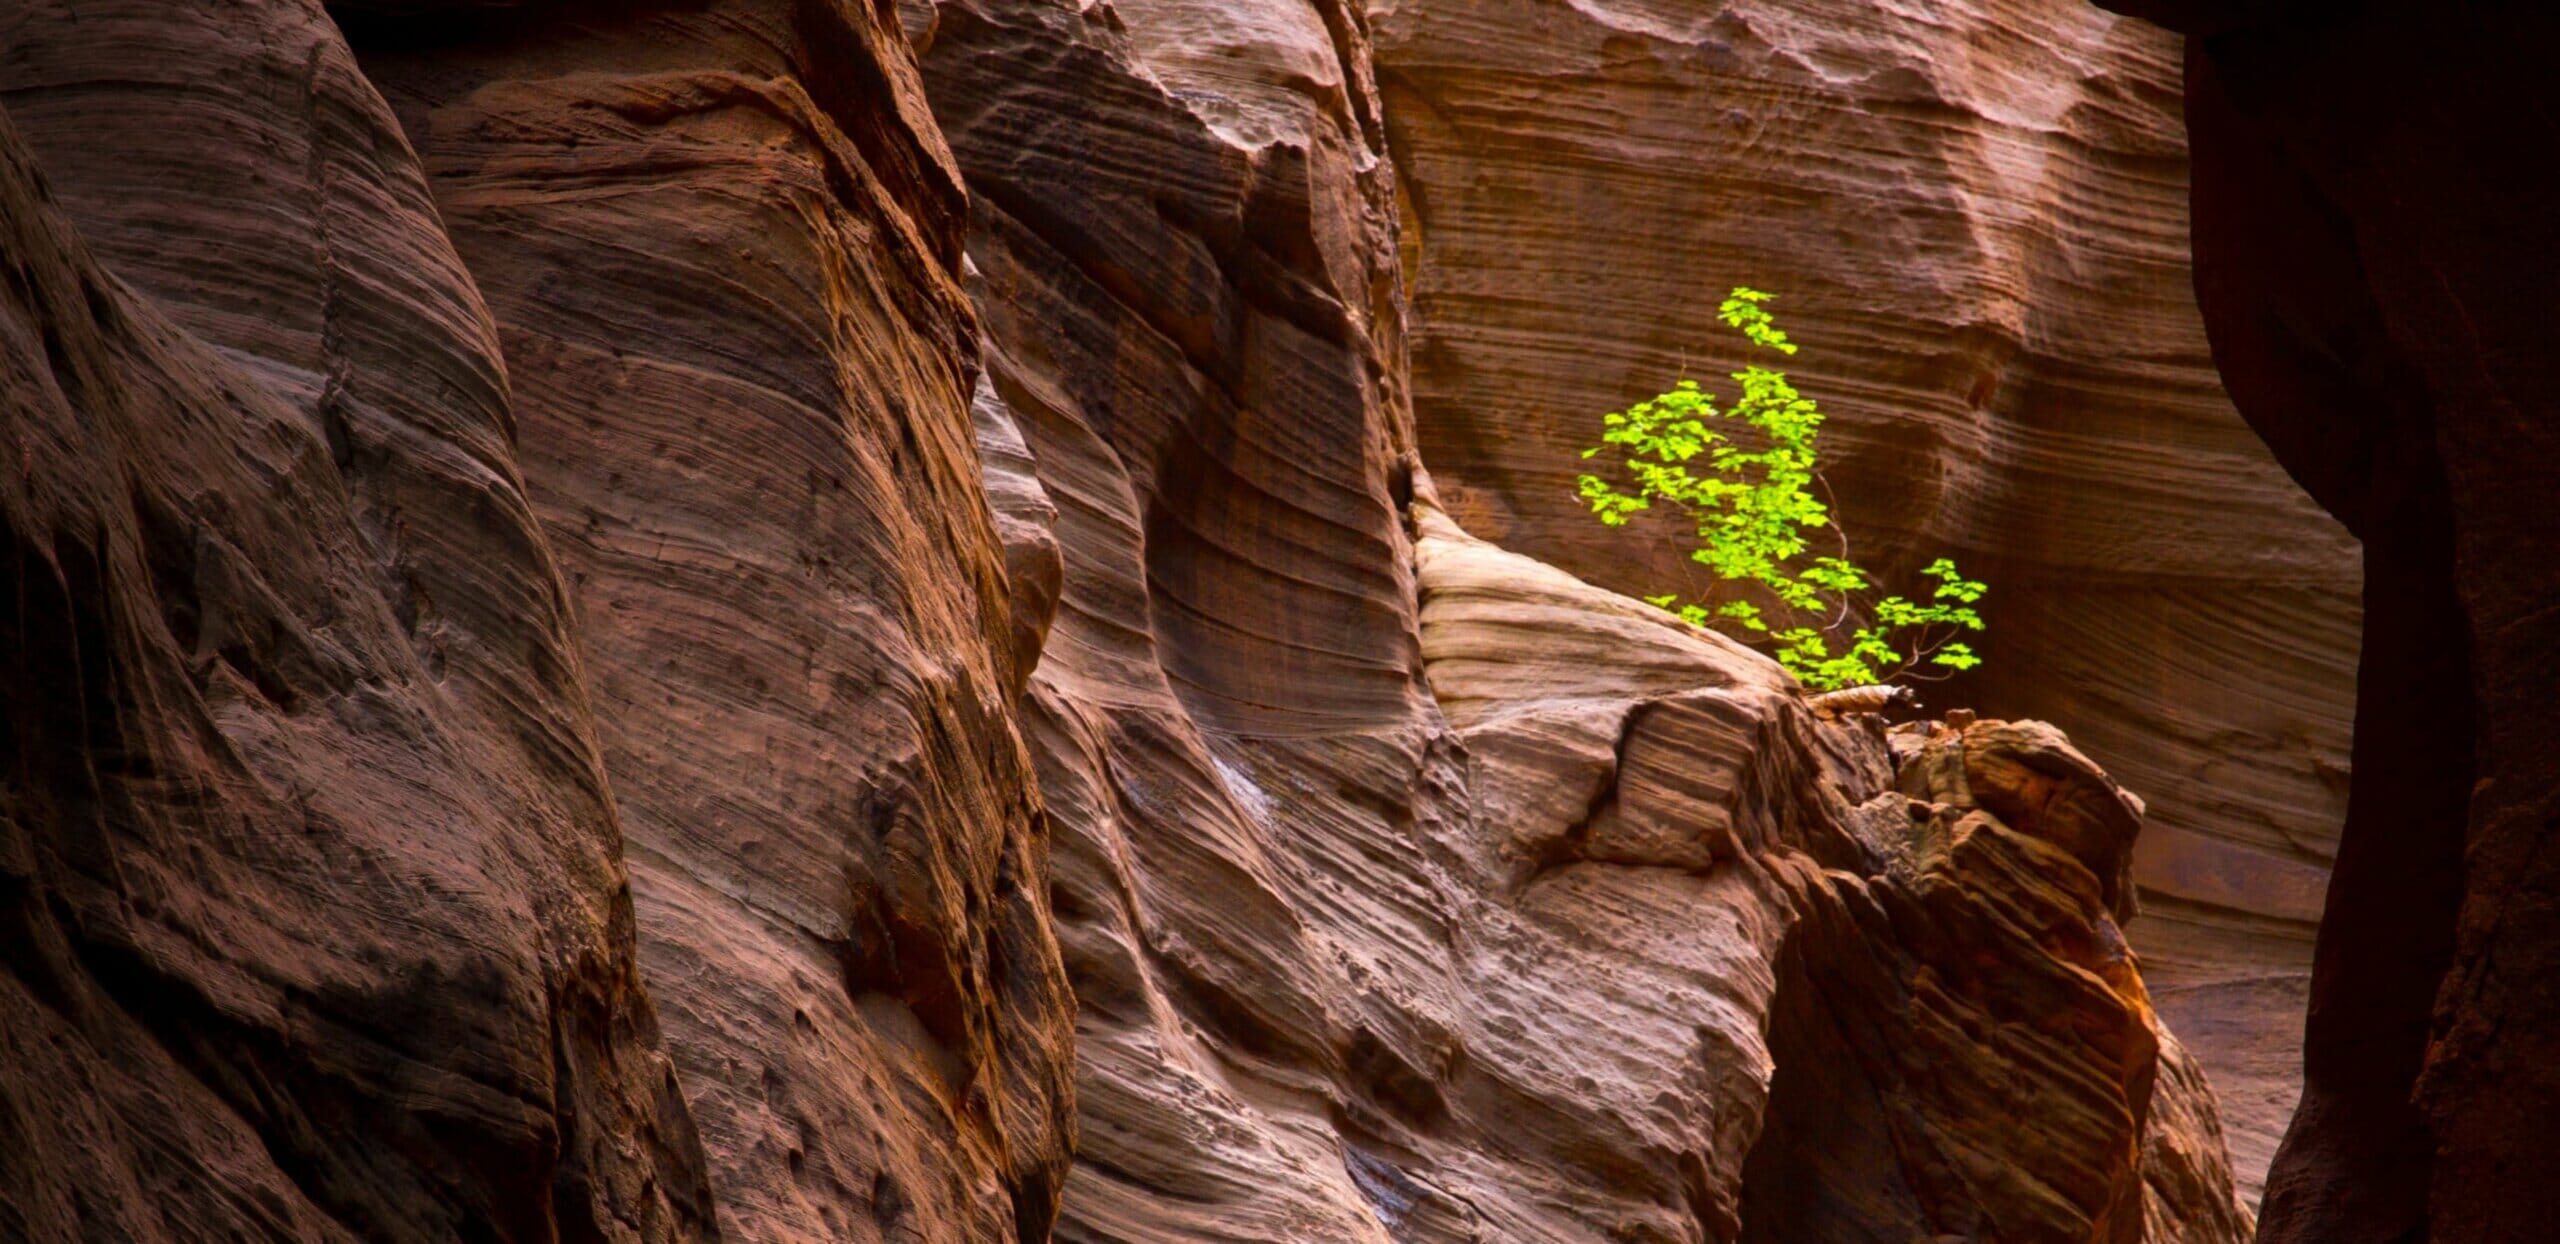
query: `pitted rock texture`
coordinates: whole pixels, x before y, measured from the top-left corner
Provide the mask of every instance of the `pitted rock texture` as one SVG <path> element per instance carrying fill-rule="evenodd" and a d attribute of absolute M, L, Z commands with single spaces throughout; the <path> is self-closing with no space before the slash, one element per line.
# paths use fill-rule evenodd
<path fill-rule="evenodd" d="M 2155 805 L 2135 866 L 2149 913 L 2134 934 L 2156 995 L 2224 1093 L 2244 1178 L 2252 1190 L 2291 1109 L 2309 946 L 2343 805 L 2358 602 L 2355 545 L 2288 480 L 2221 393 L 2189 288 L 2176 38 L 2072 0 L 1671 4 L 1642 0 L 1383 0 L 1372 7 L 1383 107 L 1403 203 L 1418 441 L 1455 514 L 1475 532 L 1621 591 L 1645 595 L 1697 583 L 1667 524 L 1605 529 L 1579 503 L 1573 481 L 1601 416 L 1692 376 L 1729 393 L 1740 341 L 1711 317 L 1726 288 L 1760 286 L 1803 351 L 1788 369 L 1826 407 L 1828 479 L 1860 557 L 1895 581 L 1942 552 L 1988 583 L 1986 666 L 1929 698 L 2056 721 Z"/>
<path fill-rule="evenodd" d="M 2549 1142 L 2560 1105 L 2560 851 L 2560 698 L 2552 694 L 2560 599 L 2560 510 L 2550 499 L 2560 468 L 2560 345 L 2546 307 L 2560 270 L 2560 171 L 2516 152 L 2547 150 L 2554 91 L 2538 60 L 2560 37 L 2560 20 L 2542 6 L 2376 4 L 2338 8 L 2185 0 L 2119 3 L 2188 32 L 2186 112 L 2195 158 L 2195 279 L 2217 359 L 2239 408 L 2309 491 L 2364 541 L 2367 605 L 2351 796 L 2313 980 L 2303 1101 L 2270 1177 L 2265 1208 L 2270 1241 L 2540 1241 L 2560 1218 L 2560 1155 Z M 2388 72 L 2393 90 L 2365 89 Z"/>

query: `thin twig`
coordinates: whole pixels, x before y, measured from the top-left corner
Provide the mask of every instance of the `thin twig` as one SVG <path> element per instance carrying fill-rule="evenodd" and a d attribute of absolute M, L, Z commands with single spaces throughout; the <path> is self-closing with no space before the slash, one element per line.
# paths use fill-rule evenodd
<path fill-rule="evenodd" d="M 1809 472 L 1824 492 L 1828 524 L 1834 532 L 1839 549 L 1839 560 L 1848 564 L 1850 551 L 1845 532 L 1839 518 L 1839 507 L 1832 489 L 1823 473 L 1817 469 Z M 1842 592 L 1839 607 L 1833 621 L 1825 628 L 1826 633 L 1837 633 L 1849 617 L 1849 593 Z"/>

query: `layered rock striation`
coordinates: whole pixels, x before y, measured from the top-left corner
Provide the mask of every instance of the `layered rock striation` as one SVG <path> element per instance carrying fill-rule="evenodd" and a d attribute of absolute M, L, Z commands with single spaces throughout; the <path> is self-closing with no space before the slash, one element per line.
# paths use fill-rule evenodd
<path fill-rule="evenodd" d="M 2162 1042 L 2115 922 L 2132 822 L 2084 861 L 1954 801 L 1914 822 L 1879 737 L 1811 722 L 1774 666 L 1727 643 L 1458 531 L 1419 468 L 1404 394 L 1388 161 L 1359 13 L 1324 6 L 955 2 L 906 10 L 933 100 L 973 194 L 972 254 L 988 342 L 979 436 L 1017 578 L 1015 633 L 1046 633 L 1029 716 L 1053 823 L 1059 933 L 1078 996 L 1080 1151 L 1059 1221 L 1063 1240 L 1903 1238 L 1911 1230 L 1991 1238 L 2120 1239 L 2246 1238 L 2202 1077 Z M 1929 984 L 1945 958 L 1977 966 L 1959 989 Z M 1843 1137 L 1862 1138 L 1852 1181 L 1828 1162 Z M 1996 996 L 2011 975 L 2047 980 L 2051 992 Z M 1977 1036 L 2024 1026 L 2012 1048 L 1985 1050 Z M 2050 1095 L 2012 1096 L 2067 1063 Z"/>
<path fill-rule="evenodd" d="M 1031 655 L 1011 646 L 1002 551 L 978 482 L 969 411 L 976 327 L 959 280 L 963 195 L 890 14 L 856 6 L 742 2 L 627 14 L 490 16 L 439 43 L 451 17 L 353 22 L 359 52 L 411 133 L 456 246 L 487 298 L 510 364 L 526 485 L 575 597 L 603 750 L 628 842 L 640 962 L 709 1154 L 724 1233 L 739 1239 L 1038 1237 L 1052 1216 L 1072 1139 L 1070 1012 L 1042 886 L 1041 805 L 1012 709 Z"/>
<path fill-rule="evenodd" d="M 1006 584 L 970 437 L 975 321 L 958 280 L 962 197 L 893 21 L 854 6 L 736 3 L 642 11 L 341 8 L 282 0 L 202 13 L 152 5 L 15 5 L 0 28 L 0 91 L 33 156 L 13 155 L 12 492 L 10 951 L 2 1233 L 13 1238 L 991 1239 L 1043 1231 L 1072 1145 L 1069 1006 L 1045 907 L 1038 799 L 1012 710 L 1028 657 L 1006 641 Z"/>
<path fill-rule="evenodd" d="M 2183 1051 L 2157 1022 L 2118 921 L 2132 914 L 2131 850 L 2141 807 L 2047 725 L 1992 722 L 1898 729 L 1889 740 L 1871 720 L 1814 723 L 1763 660 L 1463 534 L 1431 510 L 1423 516 L 1424 641 L 1432 679 L 1475 763 L 1479 825 L 1518 878 L 1508 901 L 1564 948 L 1592 927 L 1585 906 L 1715 932 L 1763 989 L 1726 998 L 1704 1060 L 1731 1078 L 1715 1098 L 1756 1107 L 1739 1167 L 1712 1145 L 1688 1172 L 1704 1238 L 1754 1241 L 1900 1239 L 2248 1240 L 2249 1217 L 2235 1202 L 2215 1100 Z M 1599 759 L 1598 795 L 1580 806 L 1559 799 L 1558 759 Z M 1584 968 L 1537 991 L 1598 1014 L 1609 995 Z M 1579 674 L 1595 651 L 1622 653 L 1658 681 L 1592 682 Z M 1645 982 L 1641 997 L 1678 997 L 1676 980 Z"/>
<path fill-rule="evenodd" d="M 2210 1089 L 2158 1019 L 2124 938 L 2140 806 L 2048 727 L 1994 722 L 1888 736 L 1870 720 L 1818 721 L 1766 659 L 1461 529 L 1425 467 L 1411 407 L 1391 130 L 1362 8 L 1292 0 L 499 6 L 261 0 L 228 10 L 23 4 L 0 16 L 0 402 L 0 591 L 0 1235 L 43 1240 L 1313 1240 L 2246 1239 Z"/>
<path fill-rule="evenodd" d="M 317 6 L 279 1 L 203 11 L 148 5 L 12 5 L 0 19 L 0 267 L 4 265 L 0 605 L 0 963 L 0 1236 L 33 1240 L 697 1239 L 713 1226 L 709 1172 L 636 960 L 623 838 L 570 601 L 518 465 L 500 340 L 391 113 Z"/>
<path fill-rule="evenodd" d="M 1828 487 L 1859 557 L 1897 583 L 1941 553 L 1990 583 L 1984 668 L 1934 697 L 2057 722 L 2154 804 L 2137 867 L 2149 914 L 2135 934 L 2155 992 L 2225 1093 L 2245 1183 L 2253 1189 L 2292 1106 L 2309 947 L 2344 801 L 2357 600 L 2355 545 L 2279 469 L 2221 392 L 2190 291 L 2175 37 L 2073 0 L 1987 0 L 1915 6 L 1848 1 L 1674 5 L 1628 1 L 1391 0 L 1374 6 L 1378 72 L 1405 218 L 1417 438 L 1456 515 L 1478 533 L 1630 594 L 1695 590 L 1703 579 L 1667 522 L 1608 530 L 1590 518 L 1573 485 L 1601 416 L 1691 377 L 1729 394 L 1741 341 L 1712 317 L 1730 286 L 1760 286 L 1803 351 L 1788 367 L 1800 388 L 1824 402 Z"/>

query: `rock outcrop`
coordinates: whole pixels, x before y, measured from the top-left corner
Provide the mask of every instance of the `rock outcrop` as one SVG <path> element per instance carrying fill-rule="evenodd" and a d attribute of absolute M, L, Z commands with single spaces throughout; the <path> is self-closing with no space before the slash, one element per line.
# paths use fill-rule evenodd
<path fill-rule="evenodd" d="M 2364 541 L 2366 609 L 2355 732 L 2355 776 L 2313 980 L 2302 1105 L 2269 1179 L 2266 1238 L 2290 1244 L 2418 1239 L 2495 1242 L 2546 1239 L 2560 1216 L 2560 1158 L 2548 1142 L 2560 1102 L 2560 1000 L 2548 983 L 2559 958 L 2560 704 L 2552 693 L 2560 598 L 2560 508 L 2550 504 L 2560 446 L 2549 412 L 2560 399 L 2560 350 L 2546 305 L 2560 274 L 2560 178 L 2547 158 L 2553 92 L 2542 54 L 2560 38 L 2560 22 L 2539 6 L 2373 4 L 2339 9 L 2190 0 L 2117 3 L 2188 32 L 2186 114 L 2195 157 L 2195 280 L 2217 360 L 2239 408 L 2308 491 Z"/>
<path fill-rule="evenodd" d="M 0 539 L 0 687 L 0 1237 L 29 1240 L 701 1239 L 711 1232 L 711 1183 L 635 959 L 623 843 L 570 603 L 517 468 L 500 342 L 391 114 L 317 6 L 281 0 L 214 10 L 151 4 L 10 7 L 0 21 L 0 265 L 9 273 L 0 336 Z"/>
<path fill-rule="evenodd" d="M 1797 899 L 1807 917 L 1783 966 L 1769 1041 L 1782 1053 L 1767 1124 L 1745 1172 L 1746 1240 L 1970 1239 L 2247 1240 L 2251 1227 L 2234 1200 L 2215 1103 L 2183 1051 L 2156 1022 L 2120 926 L 2134 903 L 2128 870 L 2141 807 L 2047 725 L 1982 721 L 1959 730 L 1926 725 L 1895 730 L 1899 789 L 1911 800 L 1909 828 L 1870 824 L 1868 875 L 1833 872 Z"/>
<path fill-rule="evenodd" d="M 1996 722 L 1889 737 L 1869 718 L 1818 722 L 1765 658 L 1459 529 L 1424 467 L 1410 406 L 1390 131 L 1362 8 L 1326 2 L 728 0 L 643 7 L 255 1 L 225 9 L 24 3 L 0 15 L 0 536 L 0 779 L 0 1236 L 41 1240 L 1295 1240 L 2246 1239 L 2210 1089 L 2157 1020 L 2122 934 L 2140 806 L 2048 727 Z"/>
<path fill-rule="evenodd" d="M 2047 725 L 1997 722 L 1897 730 L 1888 751 L 1871 720 L 1815 724 L 1762 660 L 1528 560 L 1473 541 L 1427 510 L 1419 549 L 1430 674 L 1474 762 L 1480 832 L 1514 868 L 1506 903 L 1552 940 L 1539 959 L 1562 957 L 1589 931 L 1586 906 L 1716 933 L 1734 957 L 1767 970 L 1766 992 L 1668 1010 L 1719 1016 L 1704 1060 L 1728 1078 L 1719 1096 L 1760 1109 L 1739 1171 L 1705 1155 L 1691 1187 L 1706 1238 L 1757 1241 L 1900 1239 L 2248 1240 L 2249 1218 L 2235 1202 L 2213 1095 L 2154 1016 L 2118 921 L 2133 905 L 2127 874 L 2141 807 Z M 1616 1015 L 1600 964 L 1573 955 L 1575 971 L 1536 990 L 1584 1014 Z M 1590 784 L 1558 780 L 1558 766 L 1597 757 L 1598 794 L 1581 806 L 1558 797 Z M 1597 685 L 1581 674 L 1601 652 L 1643 674 Z M 1677 978 L 1644 980 L 1639 997 L 1680 997 Z M 1775 1062 L 1767 1082 L 1750 1074 L 1755 1056 Z M 1620 1021 L 1610 1048 L 1638 1028 Z"/>
<path fill-rule="evenodd" d="M 510 363 L 526 486 L 576 598 L 604 757 L 626 829 L 642 969 L 708 1150 L 724 1233 L 740 1239 L 1037 1237 L 1052 1217 L 1072 1137 L 1070 1009 L 1047 911 L 1039 797 L 1012 712 L 1030 654 L 1012 648 L 1002 551 L 979 486 L 970 409 L 976 327 L 958 277 L 964 199 L 893 19 L 872 7 L 742 1 L 609 18 L 489 17 L 455 39 L 444 16 L 356 25 L 358 52 L 412 133 L 455 245 L 487 298 Z"/>
<path fill-rule="evenodd" d="M 906 9 L 933 100 L 973 194 L 972 253 L 988 343 L 980 442 L 1017 568 L 1015 632 L 1046 634 L 1028 718 L 1054 828 L 1055 909 L 1079 1003 L 1081 1147 L 1058 1229 L 1065 1240 L 1892 1239 L 1913 1228 L 1986 1238 L 2116 1239 L 2245 1239 L 2209 1094 L 2184 1060 L 2155 1094 L 2157 1029 L 2114 922 L 2132 824 L 2088 852 L 1953 809 L 1915 829 L 1880 738 L 1810 721 L 1775 666 L 1728 643 L 1458 531 L 1417 466 L 1403 392 L 1386 158 L 1359 14 L 1330 6 L 958 0 Z M 1862 1137 L 1856 1182 L 1822 1168 L 1843 1136 Z"/>
<path fill-rule="evenodd" d="M 958 276 L 962 196 L 893 22 L 861 7 L 742 2 L 629 14 L 340 9 L 354 47 L 315 5 L 279 0 L 215 12 L 146 5 L 16 6 L 0 33 L 7 100 L 60 210 L 12 163 L 19 292 L 9 521 L 15 548 L 10 831 L 9 1170 L 25 1236 L 590 1239 L 1035 1238 L 1051 1215 L 1070 1149 L 1069 1008 L 1046 910 L 1036 788 L 1012 722 L 1026 657 L 1005 642 L 1002 555 L 979 488 L 968 406 L 976 327 Z M 58 1084 L 98 1083 L 69 1128 Z"/>
<path fill-rule="evenodd" d="M 1373 7 L 1384 112 L 1405 208 L 1418 440 L 1453 509 L 1472 531 L 1624 592 L 1657 593 L 1697 581 L 1665 526 L 1610 530 L 1591 520 L 1572 483 L 1601 414 L 1660 391 L 1685 372 L 1717 388 L 1742 359 L 1712 311 L 1731 285 L 1775 289 L 1784 326 L 1805 348 L 1790 370 L 1825 406 L 1830 483 L 1860 555 L 1896 580 L 1943 552 L 1991 583 L 1985 668 L 1934 697 L 2066 723 L 2083 746 L 2154 803 L 2136 866 L 2149 913 L 2133 935 L 2156 995 L 2224 1093 L 2245 1184 L 2253 1188 L 2291 1110 L 2309 949 L 2343 805 L 2358 586 L 2354 545 L 2287 479 L 2221 393 L 2189 289 L 2175 37 L 2073 0 L 1974 0 L 1913 6 L 1842 0 L 1667 5 L 1630 0 L 1384 0 Z"/>

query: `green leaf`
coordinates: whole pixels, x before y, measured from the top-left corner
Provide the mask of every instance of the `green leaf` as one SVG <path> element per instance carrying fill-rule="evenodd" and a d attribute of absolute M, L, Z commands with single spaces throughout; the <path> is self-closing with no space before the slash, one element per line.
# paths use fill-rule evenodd
<path fill-rule="evenodd" d="M 1582 450 L 1587 461 L 1611 449 L 1623 485 L 1590 474 L 1577 478 L 1577 491 L 1598 520 L 1614 528 L 1656 505 L 1682 513 L 1697 541 L 1688 554 L 1720 584 L 1749 590 L 1751 599 L 1681 604 L 1676 594 L 1645 599 L 1699 625 L 1720 622 L 1735 625 L 1809 686 L 1829 688 L 1871 681 L 1928 653 L 1931 664 L 1961 671 L 1981 662 L 1965 645 L 1938 642 L 1948 631 L 1980 632 L 1985 622 L 1973 606 L 1988 590 L 1982 582 L 1964 578 L 1951 558 L 1935 558 L 1920 573 L 1930 590 L 1924 595 L 1876 595 L 1876 578 L 1836 546 L 1844 543 L 1819 492 L 1821 411 L 1782 371 L 1750 364 L 1731 374 L 1739 393 L 1724 407 L 1696 380 L 1681 376 L 1668 390 L 1601 417 L 1601 444 Z M 1766 307 L 1773 295 L 1737 285 L 1717 307 L 1717 318 L 1754 346 L 1793 356 L 1797 351 Z"/>
<path fill-rule="evenodd" d="M 1966 644 L 1950 643 L 1941 648 L 1932 658 L 1932 663 L 1960 671 L 1973 668 L 1982 663 Z"/>

